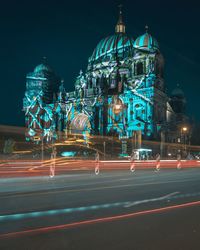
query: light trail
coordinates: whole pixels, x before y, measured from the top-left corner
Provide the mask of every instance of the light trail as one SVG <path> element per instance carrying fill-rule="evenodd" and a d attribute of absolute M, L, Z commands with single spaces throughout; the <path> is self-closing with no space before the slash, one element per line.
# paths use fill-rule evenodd
<path fill-rule="evenodd" d="M 200 201 L 193 201 L 195 202 L 190 202 L 177 205 L 163 207 L 149 210 L 145 210 L 137 212 L 129 213 L 120 215 L 105 217 L 89 220 L 87 220 L 76 222 L 65 224 L 53 226 L 44 227 L 32 229 L 30 229 L 22 231 L 5 233 L 0 235 L 0 239 L 15 237 L 19 236 L 23 236 L 42 233 L 46 233 L 58 230 L 64 230 L 68 229 L 82 226 L 86 226 L 99 223 L 105 223 L 117 221 L 119 220 L 132 218 L 151 214 L 156 214 L 166 212 L 177 209 L 181 209 L 200 205 Z"/>
<path fill-rule="evenodd" d="M 199 196 L 200 192 L 177 195 L 180 192 L 174 192 L 160 197 L 142 200 L 134 201 L 115 202 L 113 203 L 99 204 L 87 206 L 66 208 L 60 209 L 47 210 L 37 211 L 19 213 L 11 214 L 1 214 L 0 217 L 0 222 L 14 220 L 19 220 L 23 219 L 40 217 L 49 216 L 53 216 L 62 214 L 66 214 L 79 212 L 83 212 L 87 211 L 105 209 L 109 209 L 117 207 L 121 207 L 128 208 L 133 206 L 142 204 L 147 203 L 160 201 L 174 199 Z"/>
<path fill-rule="evenodd" d="M 52 161 L 50 160 L 45 160 L 42 165 L 42 161 L 34 160 L 30 160 L 30 162 L 26 160 L 9 160 L 4 162 L 0 164 L 0 178 L 7 177 L 16 177 L 39 176 L 48 176 Z M 90 159 L 84 160 L 68 159 L 64 157 L 60 157 L 56 159 L 56 175 L 61 175 L 67 172 L 72 171 L 76 172 L 81 171 L 88 171 L 94 172 L 95 166 L 95 161 Z M 105 160 L 107 161 L 99 161 L 100 167 L 100 175 L 102 171 L 116 171 L 121 170 L 130 171 L 130 161 L 126 160 L 109 160 L 111 161 Z M 139 161 L 135 161 L 135 170 L 142 170 L 149 169 L 156 170 L 156 160 L 147 160 L 143 161 L 141 160 Z M 160 170 L 169 169 L 177 169 L 177 160 L 160 160 Z M 181 160 L 181 169 L 200 168 L 200 161 L 192 160 Z"/>
<path fill-rule="evenodd" d="M 174 195 L 178 194 L 180 192 L 175 192 L 171 193 L 161 197 L 149 199 L 138 201 L 130 202 L 126 204 L 125 205 L 124 207 L 128 208 L 133 206 L 141 204 L 146 203 L 152 202 L 166 200 L 167 198 L 167 200 L 172 198 L 177 198 L 180 196 L 175 196 Z M 199 192 L 198 195 L 200 194 Z M 174 197 L 171 197 L 173 196 L 174 196 Z"/>

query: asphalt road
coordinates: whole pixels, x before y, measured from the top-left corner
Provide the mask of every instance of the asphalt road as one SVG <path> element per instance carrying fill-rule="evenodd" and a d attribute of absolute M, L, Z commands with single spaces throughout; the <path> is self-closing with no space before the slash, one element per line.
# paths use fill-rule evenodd
<path fill-rule="evenodd" d="M 119 171 L 102 171 L 98 176 L 92 172 L 76 173 L 56 176 L 52 178 L 46 176 L 11 178 L 0 178 L 0 250 L 25 250 L 56 249 L 60 250 L 87 249 L 97 250 L 108 249 L 157 250 L 187 250 L 200 249 L 200 169 L 190 169 L 166 169 L 156 172 L 152 169 L 146 170 L 139 170 L 133 173 L 127 170 Z"/>

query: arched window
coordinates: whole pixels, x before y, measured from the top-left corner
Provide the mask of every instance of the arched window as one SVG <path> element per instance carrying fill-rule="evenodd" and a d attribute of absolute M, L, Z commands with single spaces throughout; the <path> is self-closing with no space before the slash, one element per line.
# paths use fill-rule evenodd
<path fill-rule="evenodd" d="M 142 62 L 138 62 L 136 65 L 136 75 L 142 75 L 144 72 L 143 67 L 143 63 Z"/>
<path fill-rule="evenodd" d="M 94 89 L 96 86 L 96 80 L 93 76 L 92 81 L 92 85 Z"/>
<path fill-rule="evenodd" d="M 92 79 L 90 79 L 89 82 L 89 87 L 91 90 L 92 86 Z"/>
<path fill-rule="evenodd" d="M 145 118 L 145 113 L 146 113 L 143 105 L 141 104 L 136 104 L 135 107 L 135 115 L 136 119 L 140 120 L 144 120 Z"/>

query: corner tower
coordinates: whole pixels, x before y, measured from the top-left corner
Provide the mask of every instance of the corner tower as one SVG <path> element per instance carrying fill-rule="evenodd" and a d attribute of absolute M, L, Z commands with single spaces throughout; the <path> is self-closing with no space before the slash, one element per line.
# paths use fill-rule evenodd
<path fill-rule="evenodd" d="M 26 140 L 43 140 L 44 138 L 48 141 L 51 137 L 52 138 L 57 126 L 58 120 L 58 115 L 56 114 L 59 110 L 57 103 L 59 95 L 60 90 L 59 89 L 60 83 L 60 79 L 46 62 L 42 62 L 44 63 L 37 65 L 32 73 L 27 74 L 26 79 L 26 88 L 25 95 L 23 101 L 23 109 L 25 113 L 25 122 L 27 130 L 26 133 Z"/>

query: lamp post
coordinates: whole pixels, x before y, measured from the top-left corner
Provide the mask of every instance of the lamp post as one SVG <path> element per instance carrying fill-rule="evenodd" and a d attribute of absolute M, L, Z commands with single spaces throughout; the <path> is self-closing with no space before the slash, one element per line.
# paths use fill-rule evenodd
<path fill-rule="evenodd" d="M 188 127 L 185 126 L 181 128 L 181 135 L 183 135 L 183 141 L 184 151 L 186 154 L 186 134 L 188 131 Z"/>
<path fill-rule="evenodd" d="M 104 161 L 105 159 L 105 152 L 106 142 L 104 140 L 103 144 L 104 152 Z"/>
<path fill-rule="evenodd" d="M 122 102 L 117 96 L 116 98 L 115 96 L 114 101 L 112 105 L 113 112 L 115 116 L 114 121 L 115 119 L 115 123 L 122 122 L 124 126 L 125 125 L 124 122 L 124 117 L 123 110 L 125 106 Z M 121 143 L 122 150 L 122 154 L 123 154 L 128 150 L 124 148 L 128 147 L 126 146 L 125 145 L 126 141 L 122 140 Z M 118 117 L 118 118 L 116 121 L 116 117 Z M 123 136 L 123 132 L 122 135 L 121 140 Z M 119 135 L 120 137 L 120 134 Z"/>
<path fill-rule="evenodd" d="M 42 134 L 41 141 L 41 155 L 42 161 L 42 165 L 43 167 L 44 155 L 44 137 Z"/>

